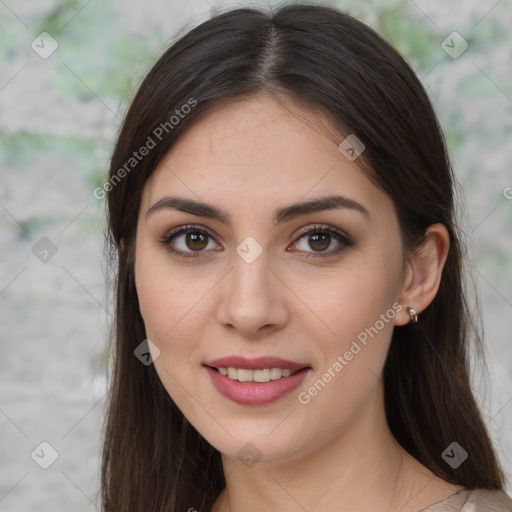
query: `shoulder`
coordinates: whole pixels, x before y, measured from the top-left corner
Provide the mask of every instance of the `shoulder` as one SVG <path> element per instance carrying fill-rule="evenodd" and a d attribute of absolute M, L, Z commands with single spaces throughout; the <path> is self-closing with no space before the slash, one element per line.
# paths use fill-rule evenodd
<path fill-rule="evenodd" d="M 454 494 L 445 500 L 434 504 L 419 512 L 512 512 L 512 499 L 503 491 L 498 490 L 478 489 L 470 490 L 464 489 Z"/>

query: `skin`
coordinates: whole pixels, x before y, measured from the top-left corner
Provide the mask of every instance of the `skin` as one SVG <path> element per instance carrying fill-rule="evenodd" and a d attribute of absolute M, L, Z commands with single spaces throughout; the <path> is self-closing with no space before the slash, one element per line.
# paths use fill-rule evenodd
<path fill-rule="evenodd" d="M 143 192 L 136 237 L 135 270 L 137 291 L 148 338 L 161 350 L 154 365 L 167 391 L 192 425 L 221 453 L 227 486 L 212 508 L 213 512 L 370 510 L 414 512 L 448 497 L 462 488 L 442 481 L 403 450 L 394 439 L 385 420 L 382 371 L 394 326 L 410 322 L 405 306 L 413 306 L 420 315 L 436 295 L 450 240 L 443 224 L 431 225 L 424 244 L 406 263 L 393 201 L 367 178 L 357 165 L 340 153 L 336 143 L 315 125 L 318 115 L 286 100 L 261 95 L 221 106 L 190 127 L 148 179 Z M 220 357 L 240 354 L 248 358 L 269 355 L 304 363 L 312 368 L 300 388 L 270 404 L 253 406 L 234 403 L 217 392 L 202 363 Z M 306 404 L 299 403 L 297 395 L 312 386 L 351 345 L 358 335 L 394 306 L 401 309 L 323 389 Z M 352 209 L 333 209 L 307 214 L 273 226 L 272 216 L 274 209 L 335 193 L 341 194 L 365 206 L 369 216 Z M 164 197 L 172 195 L 203 201 L 228 211 L 232 221 L 231 227 L 217 220 L 170 209 L 148 210 Z M 160 241 L 172 229 L 189 223 L 212 234 L 198 244 L 182 233 L 169 243 L 175 248 L 200 257 L 187 259 L 170 253 Z M 336 227 L 348 235 L 353 244 L 345 246 L 333 236 L 322 245 L 311 235 L 302 234 L 317 225 Z M 263 252 L 250 264 L 235 251 L 248 235 L 256 240 Z M 262 457 L 252 466 L 237 459 L 237 452 L 251 442 Z M 321 252 L 333 254 L 324 258 L 317 255 Z"/>

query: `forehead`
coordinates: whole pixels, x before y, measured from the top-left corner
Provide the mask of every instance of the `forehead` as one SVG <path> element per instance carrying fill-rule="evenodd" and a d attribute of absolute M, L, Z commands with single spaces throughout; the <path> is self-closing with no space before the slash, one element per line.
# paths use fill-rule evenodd
<path fill-rule="evenodd" d="M 318 114 L 288 100 L 284 103 L 272 96 L 243 99 L 215 108 L 185 131 L 150 177 L 144 189 L 143 206 L 149 207 L 166 194 L 181 195 L 192 198 L 242 209 L 271 203 L 275 206 L 328 193 L 339 193 L 368 204 L 369 208 L 390 205 L 390 199 L 373 185 L 355 161 L 350 161 L 337 148 L 343 137 L 337 142 L 334 130 L 326 130 L 327 122 Z"/>

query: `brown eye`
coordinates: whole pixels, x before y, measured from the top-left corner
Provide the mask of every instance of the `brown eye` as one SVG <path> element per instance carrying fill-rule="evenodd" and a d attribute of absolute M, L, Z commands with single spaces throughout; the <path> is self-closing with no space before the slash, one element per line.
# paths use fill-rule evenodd
<path fill-rule="evenodd" d="M 304 257 L 326 257 L 335 255 L 342 251 L 353 244 L 349 237 L 336 228 L 324 226 L 314 226 L 313 228 L 302 233 L 293 245 L 295 248 L 304 253 Z"/>
<path fill-rule="evenodd" d="M 185 234 L 185 243 L 187 247 L 194 251 L 201 250 L 207 246 L 208 242 L 208 236 L 201 232 L 192 232 Z"/>
<path fill-rule="evenodd" d="M 330 235 L 322 233 L 316 233 L 309 236 L 309 245 L 312 249 L 321 251 L 326 249 L 330 246 L 331 239 Z"/>
<path fill-rule="evenodd" d="M 175 229 L 166 234 L 163 238 L 160 239 L 160 243 L 170 252 L 179 256 L 187 258 L 192 258 L 200 256 L 207 249 L 215 249 L 219 247 L 214 243 L 213 238 L 208 232 L 193 226 L 184 226 Z"/>

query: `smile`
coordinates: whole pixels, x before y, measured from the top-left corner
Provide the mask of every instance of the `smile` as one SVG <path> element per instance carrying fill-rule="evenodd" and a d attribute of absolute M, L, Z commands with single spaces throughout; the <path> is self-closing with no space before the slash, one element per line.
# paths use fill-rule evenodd
<path fill-rule="evenodd" d="M 221 395 L 236 403 L 246 405 L 261 405 L 273 402 L 285 396 L 299 386 L 312 369 L 308 365 L 273 357 L 262 357 L 254 359 L 247 359 L 240 356 L 232 356 L 212 361 L 204 364 L 213 385 Z"/>
<path fill-rule="evenodd" d="M 254 369 L 256 370 L 230 367 L 219 367 L 221 368 L 216 368 L 219 373 L 233 380 L 236 380 L 242 382 L 254 382 L 263 383 L 278 380 L 292 375 L 296 373 L 295 371 L 287 368 L 284 369 L 280 368 L 274 368 Z"/>

